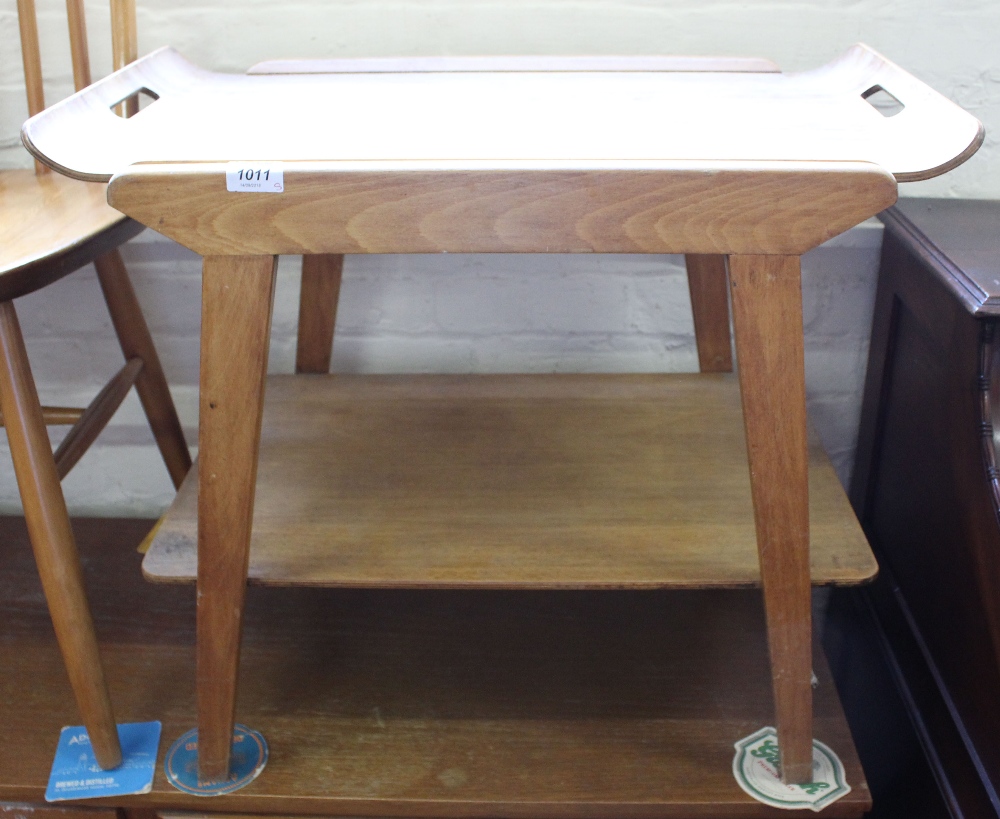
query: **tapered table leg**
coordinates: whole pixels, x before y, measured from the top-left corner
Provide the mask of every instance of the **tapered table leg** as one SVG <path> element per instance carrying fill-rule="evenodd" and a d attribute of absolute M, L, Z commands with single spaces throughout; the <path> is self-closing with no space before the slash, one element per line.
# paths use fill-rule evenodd
<path fill-rule="evenodd" d="M 245 257 L 208 257 L 204 259 L 200 391 L 197 612 L 198 780 L 203 784 L 227 780 L 235 713 L 236 688 L 265 383 L 276 268 L 276 256 L 249 256 Z"/>
<path fill-rule="evenodd" d="M 733 368 L 727 281 L 726 257 L 722 255 L 688 254 L 685 257 L 699 361 L 700 372 L 731 372 Z"/>
<path fill-rule="evenodd" d="M 91 615 L 86 597 L 81 566 L 61 486 L 14 307 L 10 301 L 0 304 L 0 402 L 30 538 L 54 628 L 75 697 L 98 764 L 105 769 L 117 767 L 123 760 L 116 725 L 101 664 Z"/>
<path fill-rule="evenodd" d="M 333 341 L 342 275 L 344 256 L 337 254 L 304 255 L 303 260 L 297 341 L 296 373 L 329 373 Z"/>
<path fill-rule="evenodd" d="M 810 568 L 809 560 L 807 447 L 800 262 L 798 257 L 762 256 L 730 257 L 730 282 L 737 356 L 746 432 L 759 558 L 766 612 L 782 776 L 788 784 L 811 781 L 812 731 Z"/>

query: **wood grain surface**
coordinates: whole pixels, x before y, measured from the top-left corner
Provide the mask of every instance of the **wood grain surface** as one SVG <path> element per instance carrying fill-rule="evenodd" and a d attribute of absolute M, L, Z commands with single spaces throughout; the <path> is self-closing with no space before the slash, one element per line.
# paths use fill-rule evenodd
<path fill-rule="evenodd" d="M 270 745 L 270 760 L 261 777 L 244 790 L 209 801 L 169 787 L 159 764 L 151 794 L 120 798 L 114 804 L 163 810 L 289 815 L 431 817 L 690 819 L 803 817 L 761 805 L 739 790 L 732 776 L 733 743 L 772 720 L 770 680 L 760 592 L 428 592 L 250 588 L 248 592 L 240 696 L 240 719 L 263 732 Z M 80 520 L 76 522 L 113 696 L 122 721 L 162 720 L 161 754 L 194 723 L 194 590 L 142 583 L 135 547 L 152 522 Z M 36 578 L 24 527 L 18 520 L 0 519 L 0 634 L 5 654 L 0 669 L 0 723 L 22 742 L 0 744 L 0 800 L 41 803 L 59 729 L 77 719 Z M 822 813 L 830 817 L 860 817 L 872 804 L 822 651 L 816 650 L 815 735 L 841 756 L 852 792 Z"/>
<path fill-rule="evenodd" d="M 71 58 L 75 91 L 80 91 L 91 84 L 92 79 L 89 55 L 89 47 L 87 35 L 85 9 L 83 0 L 67 0 L 66 4 L 69 32 Z"/>
<path fill-rule="evenodd" d="M 300 295 L 295 368 L 296 373 L 329 373 L 344 259 L 342 255 L 315 255 L 303 257 Z"/>
<path fill-rule="evenodd" d="M 113 69 L 117 71 L 138 58 L 137 26 L 135 0 L 110 0 L 112 52 Z M 133 95 L 115 109 L 118 116 L 132 116 L 138 112 L 139 95 Z"/>
<path fill-rule="evenodd" d="M 98 280 L 125 360 L 140 359 L 143 365 L 135 381 L 136 390 L 154 438 L 175 488 L 179 487 L 191 466 L 191 459 L 180 420 L 177 414 L 162 365 L 120 252 L 116 249 L 94 259 Z"/>
<path fill-rule="evenodd" d="M 269 377 L 250 558 L 250 583 L 350 586 L 483 587 L 618 587 L 739 586 L 760 582 L 738 383 L 732 375 L 338 376 L 275 376 Z M 816 442 L 811 448 L 812 574 L 815 583 L 854 584 L 873 577 L 877 567 L 829 462 Z M 194 579 L 197 490 L 194 470 L 163 521 L 144 567 L 154 580 Z"/>
<path fill-rule="evenodd" d="M 69 179 L 57 174 L 38 176 L 29 170 L 1 170 L 0 176 L 0 299 L 12 299 L 36 290 L 73 271 L 143 231 L 143 226 L 126 218 L 106 203 L 106 186 Z"/>
<path fill-rule="evenodd" d="M 106 181 L 132 164 L 242 160 L 428 162 L 432 168 L 448 162 L 584 162 L 703 161 L 707 166 L 726 161 L 872 162 L 901 181 L 935 176 L 967 159 L 983 141 L 983 130 L 978 120 L 868 48 L 856 45 L 835 62 L 814 71 L 798 73 L 644 71 L 516 71 L 229 75 L 200 70 L 169 49 L 157 51 L 31 119 L 21 132 L 25 143 L 38 158 L 77 177 Z M 109 108 L 144 87 L 160 97 L 139 115 L 124 121 L 112 115 Z M 877 84 L 905 105 L 903 112 L 887 118 L 864 98 Z M 256 118 L 253 128 L 244 127 L 247 107 L 284 112 L 282 116 Z"/>
<path fill-rule="evenodd" d="M 82 570 L 37 394 L 13 303 L 0 301 L 0 401 L 20 496 L 45 599 L 79 711 L 73 722 L 81 717 L 88 731 L 96 760 L 102 768 L 115 768 L 122 762 L 121 750 L 83 580 Z"/>
<path fill-rule="evenodd" d="M 110 0 L 110 5 L 112 20 L 111 30 L 112 38 L 112 53 L 114 70 L 118 70 L 137 59 L 138 54 L 136 10 L 134 0 Z"/>
<path fill-rule="evenodd" d="M 798 257 L 730 257 L 729 268 L 734 330 L 761 577 L 767 618 L 782 776 L 787 784 L 812 781 L 812 753 L 810 561 L 810 498 L 800 264 Z"/>
<path fill-rule="evenodd" d="M 34 0 L 17 0 L 17 10 L 24 76 L 29 115 L 33 116 L 45 109 L 42 69 L 36 10 Z"/>
<path fill-rule="evenodd" d="M 84 411 L 82 408 L 64 407 L 42 406 L 42 414 L 44 423 L 48 426 L 72 425 L 78 422 Z M 4 425 L 2 413 L 0 411 L 0 426 Z"/>
<path fill-rule="evenodd" d="M 53 455 L 60 480 L 67 475 L 94 442 L 116 411 L 133 386 L 143 367 L 143 361 L 138 358 L 130 358 L 114 377 L 108 381 L 91 402 L 81 416 L 60 443 Z"/>
<path fill-rule="evenodd" d="M 122 761 L 122 753 L 97 644 L 79 560 L 60 483 L 109 420 L 143 369 L 143 360 L 127 355 L 126 365 L 83 412 L 53 456 L 44 423 L 64 420 L 64 411 L 44 411 L 40 405 L 12 299 L 40 289 L 91 261 L 109 264 L 125 273 L 115 247 L 137 234 L 142 228 L 107 206 L 104 186 L 18 171 L 4 171 L 0 173 L 0 401 L 19 490 L 42 585 L 80 715 L 86 729 L 99 767 L 116 768 Z M 44 104 L 37 22 L 33 0 L 19 0 L 17 5 L 29 109 L 35 114 Z M 66 0 L 74 84 L 78 92 L 91 82 L 83 0 Z M 128 323 L 145 325 L 140 317 L 120 317 Z"/>
<path fill-rule="evenodd" d="M 34 0 L 17 0 L 17 10 L 25 86 L 29 116 L 33 116 L 45 109 L 44 90 L 36 11 Z M 35 159 L 34 168 L 37 175 L 48 173 L 49 167 Z"/>
<path fill-rule="evenodd" d="M 25 819 L 29 816 L 33 819 L 127 819 L 123 815 L 110 808 L 92 808 L 78 806 L 64 807 L 59 807 L 51 805 L 29 805 L 5 803 L 0 803 L 0 810 L 11 819 Z M 152 819 L 152 817 L 145 817 L 142 819 Z"/>
<path fill-rule="evenodd" d="M 226 781 L 229 776 L 230 746 L 233 729 L 244 595 L 258 458 L 257 443 L 260 434 L 277 258 L 273 257 L 206 257 L 203 268 L 199 414 L 199 458 L 203 468 L 198 475 L 198 667 L 197 672 L 199 740 L 198 783 Z"/>
<path fill-rule="evenodd" d="M 700 372 L 731 372 L 733 368 L 732 343 L 730 331 L 730 311 L 729 307 L 727 261 L 725 256 L 688 254 L 685 258 Z"/>
<path fill-rule="evenodd" d="M 889 174 L 869 162 L 652 162 L 404 162 L 289 162 L 284 165 L 284 194 L 227 192 L 224 163 L 145 164 L 133 166 L 112 180 L 108 201 L 124 213 L 203 255 L 350 253 L 517 252 L 688 253 L 803 253 L 886 208 L 896 200 L 896 184 Z"/>

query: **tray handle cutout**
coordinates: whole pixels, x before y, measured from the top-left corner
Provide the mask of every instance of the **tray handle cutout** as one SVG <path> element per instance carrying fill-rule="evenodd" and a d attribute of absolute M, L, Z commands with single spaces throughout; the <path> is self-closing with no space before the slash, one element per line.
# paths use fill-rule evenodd
<path fill-rule="evenodd" d="M 108 181 L 119 168 L 132 162 L 135 140 L 129 118 L 144 106 L 163 98 L 182 94 L 211 74 L 194 66 L 168 46 L 131 63 L 32 117 L 21 128 L 22 143 L 38 160 L 71 177 L 87 181 Z"/>
<path fill-rule="evenodd" d="M 862 98 L 884 117 L 889 118 L 901 113 L 906 106 L 899 99 L 880 85 L 877 84 L 870 87 L 861 94 Z"/>
<path fill-rule="evenodd" d="M 126 118 L 134 116 L 159 99 L 159 95 L 147 88 L 143 87 L 124 97 L 117 102 L 109 106 L 114 113 L 120 117 Z"/>

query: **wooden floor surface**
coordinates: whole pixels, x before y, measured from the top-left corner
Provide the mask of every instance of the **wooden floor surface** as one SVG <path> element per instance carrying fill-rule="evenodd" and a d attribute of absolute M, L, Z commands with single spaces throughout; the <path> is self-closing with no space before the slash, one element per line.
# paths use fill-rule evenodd
<path fill-rule="evenodd" d="M 121 804 L 167 809 L 361 816 L 660 817 L 755 817 L 796 815 L 758 805 L 738 789 L 731 772 L 734 742 L 771 721 L 772 702 L 760 597 L 757 591 L 546 592 L 392 591 L 250 588 L 237 718 L 265 733 L 272 759 L 260 779 L 241 792 L 209 800 L 182 794 L 167 785 L 159 767 L 152 794 L 122 799 Z M 150 521 L 78 520 L 76 526 L 118 721 L 163 720 L 160 765 L 168 744 L 194 725 L 194 588 L 143 582 L 136 547 L 151 525 Z M 20 519 L 0 518 L 0 724 L 8 741 L 0 743 L 0 801 L 41 802 L 59 729 L 78 723 Z M 828 816 L 860 816 L 869 804 L 869 795 L 822 652 L 816 649 L 816 734 L 842 757 L 853 792 L 823 812 Z"/>
<path fill-rule="evenodd" d="M 759 568 L 738 380 L 733 375 L 272 376 L 268 381 L 249 569 L 250 583 L 344 587 L 503 588 L 666 588 L 731 587 L 759 584 Z M 815 438 L 810 448 L 811 579 L 817 584 L 857 584 L 872 578 L 878 567 L 831 464 Z M 196 574 L 197 475 L 191 473 L 166 516 L 143 566 L 149 580 L 193 580 Z"/>

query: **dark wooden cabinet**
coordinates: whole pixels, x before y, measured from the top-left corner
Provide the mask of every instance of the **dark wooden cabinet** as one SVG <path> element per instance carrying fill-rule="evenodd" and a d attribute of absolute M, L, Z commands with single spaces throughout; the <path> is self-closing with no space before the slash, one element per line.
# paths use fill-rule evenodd
<path fill-rule="evenodd" d="M 876 815 L 895 816 L 893 800 L 905 800 L 908 791 L 927 793 L 909 816 L 1000 817 L 1000 490 L 997 453 L 1000 434 L 1000 203 L 961 200 L 904 200 L 881 216 L 886 224 L 857 456 L 851 498 L 882 567 L 878 581 L 865 591 L 834 595 L 827 644 L 839 681 L 873 791 Z M 906 713 L 902 724 L 887 707 L 873 710 L 869 701 L 881 684 L 857 662 L 858 638 L 844 636 L 851 628 L 866 629 L 896 692 L 885 695 Z M 908 731 L 915 739 L 915 743 L 899 738 Z"/>

